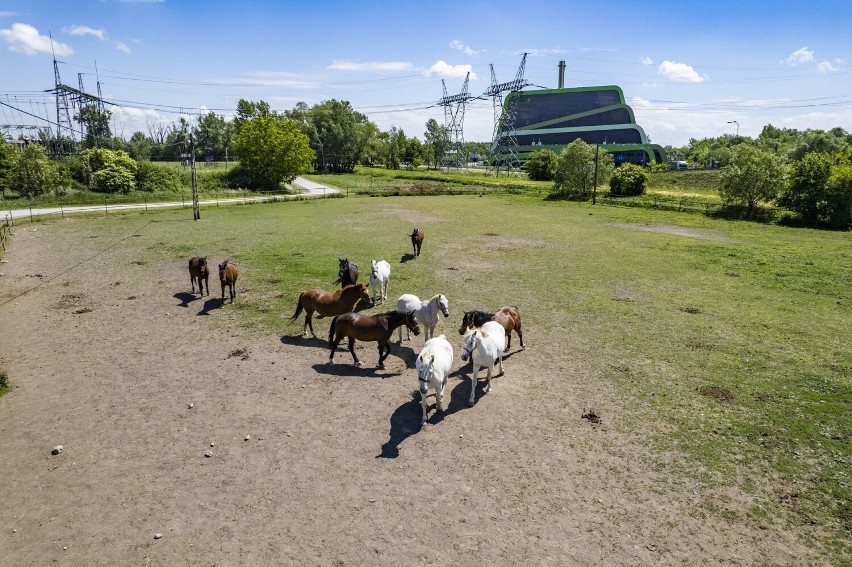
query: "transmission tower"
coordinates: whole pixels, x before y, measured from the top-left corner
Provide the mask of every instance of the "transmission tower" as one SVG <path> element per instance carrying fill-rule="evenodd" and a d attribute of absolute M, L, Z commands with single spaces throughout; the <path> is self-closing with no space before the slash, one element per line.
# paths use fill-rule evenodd
<path fill-rule="evenodd" d="M 56 103 L 56 129 L 57 127 L 56 139 L 61 140 L 63 133 L 63 129 L 67 130 L 67 135 L 74 141 L 74 130 L 72 126 L 70 108 L 72 104 L 73 94 L 62 83 L 60 76 L 58 64 L 54 54 L 53 62 L 55 77 L 55 86 L 54 91 Z"/>
<path fill-rule="evenodd" d="M 524 53 L 514 80 L 498 84 L 493 65 L 490 65 L 491 75 L 491 85 L 483 95 L 492 97 L 494 116 L 494 129 L 491 148 L 491 164 L 497 172 L 501 164 L 505 164 L 508 169 L 514 167 L 518 160 L 517 155 L 517 141 L 515 129 L 516 105 L 509 99 L 505 109 L 503 93 L 511 93 L 519 91 L 532 84 L 524 79 L 525 64 L 528 53 Z"/>
<path fill-rule="evenodd" d="M 454 159 L 458 165 L 464 165 L 466 158 L 463 154 L 464 150 L 463 125 L 466 104 L 472 97 L 468 93 L 469 76 L 470 74 L 468 71 L 461 92 L 456 95 L 448 95 L 446 85 L 442 78 L 443 96 L 438 103 L 438 105 L 444 107 L 445 119 L 445 125 L 451 144 L 451 151 L 454 152 Z"/>

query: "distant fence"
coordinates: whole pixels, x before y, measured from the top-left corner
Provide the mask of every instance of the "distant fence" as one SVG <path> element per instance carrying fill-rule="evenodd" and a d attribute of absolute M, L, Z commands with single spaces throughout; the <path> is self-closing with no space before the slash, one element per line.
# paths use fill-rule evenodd
<path fill-rule="evenodd" d="M 0 247 L 5 252 L 5 246 L 8 236 L 11 232 L 12 228 L 11 214 L 6 213 L 3 218 L 2 222 L 0 222 Z"/>

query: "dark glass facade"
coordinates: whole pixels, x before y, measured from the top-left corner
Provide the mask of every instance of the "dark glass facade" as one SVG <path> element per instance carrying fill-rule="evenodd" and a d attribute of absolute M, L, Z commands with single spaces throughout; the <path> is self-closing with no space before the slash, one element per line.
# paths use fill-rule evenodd
<path fill-rule="evenodd" d="M 495 142 L 492 152 L 496 160 L 500 159 L 501 149 L 508 146 L 508 137 L 513 129 L 517 146 L 514 153 L 521 162 L 533 152 L 546 148 L 558 152 L 577 138 L 589 144 L 600 144 L 601 148 L 611 153 L 617 164 L 628 162 L 644 165 L 654 162 L 665 163 L 665 151 L 658 145 L 648 143 L 645 133 L 635 121 L 632 110 L 625 102 L 621 89 L 616 86 L 593 87 L 515 92 L 506 97 L 501 129 L 502 133 Z"/>

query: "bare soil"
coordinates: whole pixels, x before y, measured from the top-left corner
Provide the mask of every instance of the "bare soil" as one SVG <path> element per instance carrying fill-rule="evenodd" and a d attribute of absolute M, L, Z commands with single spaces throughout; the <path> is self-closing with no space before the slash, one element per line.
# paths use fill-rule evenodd
<path fill-rule="evenodd" d="M 234 305 L 220 303 L 217 284 L 210 298 L 190 294 L 185 258 L 139 264 L 140 250 L 156 245 L 155 225 L 133 238 L 69 238 L 68 221 L 18 226 L 0 272 L 0 366 L 16 388 L 0 401 L 0 564 L 5 565 L 648 565 L 795 565 L 808 563 L 811 553 L 788 528 L 764 519 L 763 530 L 748 519 L 750 497 L 730 487 L 707 486 L 670 466 L 681 456 L 654 452 L 648 432 L 627 426 L 632 398 L 601 379 L 595 362 L 573 357 L 571 347 L 582 342 L 582 328 L 525 329 L 526 351 L 513 348 L 491 390 L 468 409 L 469 371 L 457 358 L 449 386 L 449 408 L 421 429 L 414 358 L 423 336 L 394 347 L 384 370 L 369 368 L 378 359 L 374 345 L 358 345 L 365 368 L 355 368 L 345 349 L 329 364 L 325 340 L 299 338 L 301 319 L 285 337 L 240 326 L 239 302 L 252 302 L 250 266 L 244 266 Z M 457 346 L 456 312 L 438 328 Z M 322 337 L 329 321 L 318 320 L 316 327 Z"/>

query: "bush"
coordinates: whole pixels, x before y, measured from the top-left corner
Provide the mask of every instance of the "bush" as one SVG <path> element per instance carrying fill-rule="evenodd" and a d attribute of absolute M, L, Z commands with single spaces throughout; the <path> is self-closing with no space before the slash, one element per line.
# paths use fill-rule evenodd
<path fill-rule="evenodd" d="M 92 174 L 91 185 L 91 190 L 100 193 L 118 193 L 127 194 L 134 190 L 136 186 L 136 181 L 134 173 L 130 170 L 115 163 L 111 163 Z"/>
<path fill-rule="evenodd" d="M 80 153 L 81 164 L 79 168 L 80 181 L 88 185 L 92 191 L 106 193 L 122 192 L 126 194 L 134 189 L 136 182 L 135 177 L 137 170 L 137 163 L 124 152 L 105 149 L 88 149 Z"/>
<path fill-rule="evenodd" d="M 28 144 L 14 162 L 11 173 L 11 186 L 17 190 L 22 197 L 36 197 L 49 191 L 55 186 L 56 176 L 54 167 L 47 157 L 44 147 L 38 144 Z"/>
<path fill-rule="evenodd" d="M 551 150 L 545 149 L 532 153 L 524 164 L 522 168 L 528 173 L 529 179 L 539 181 L 552 181 L 557 167 L 558 157 L 556 153 Z"/>
<path fill-rule="evenodd" d="M 179 192 L 188 188 L 188 187 L 181 172 L 154 164 L 148 161 L 141 161 L 137 163 L 137 169 L 135 177 L 136 189 L 140 191 L 151 192 L 157 191 L 170 192 Z"/>
<path fill-rule="evenodd" d="M 834 167 L 827 184 L 825 198 L 826 202 L 825 207 L 826 220 L 830 228 L 842 230 L 848 230 L 852 224 L 852 165 L 840 165 Z"/>
<path fill-rule="evenodd" d="M 610 192 L 615 195 L 636 196 L 644 194 L 649 176 L 647 172 L 640 166 L 630 163 L 626 163 L 615 169 L 610 180 Z"/>

